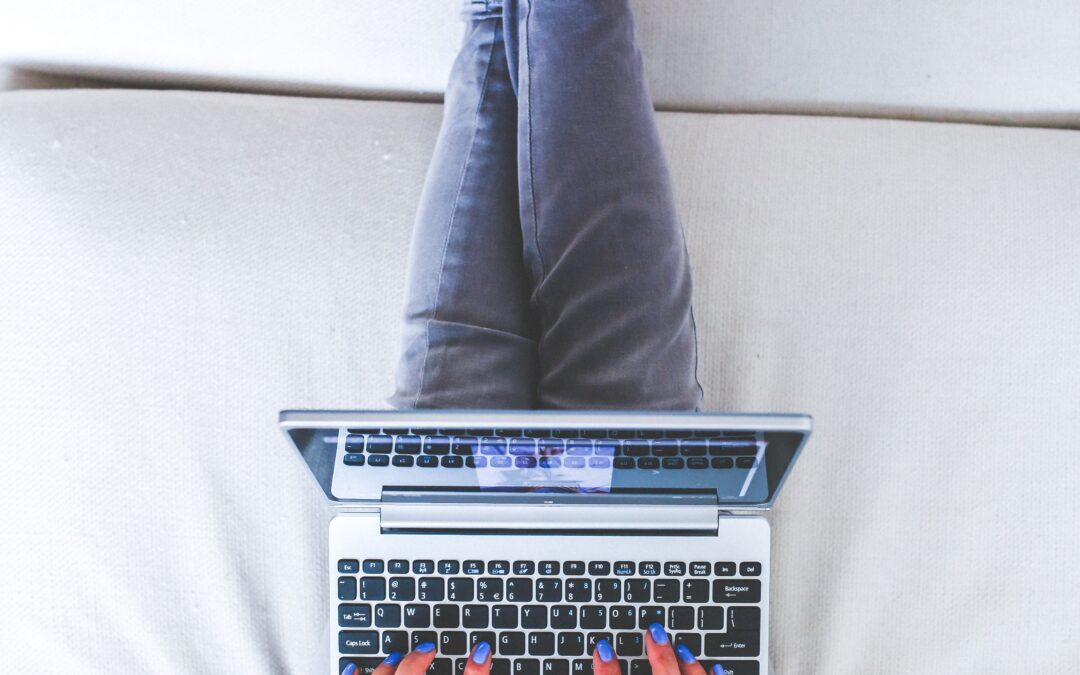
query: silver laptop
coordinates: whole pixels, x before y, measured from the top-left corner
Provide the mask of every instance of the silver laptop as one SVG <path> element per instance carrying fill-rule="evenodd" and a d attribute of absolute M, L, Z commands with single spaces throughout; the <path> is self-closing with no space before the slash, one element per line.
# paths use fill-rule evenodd
<path fill-rule="evenodd" d="M 762 513 L 771 507 L 810 433 L 811 419 L 803 415 L 764 415 L 517 411 L 284 411 L 279 422 L 336 511 L 329 530 L 329 570 L 334 631 L 331 673 L 339 674 L 351 663 L 367 675 L 388 655 L 431 641 L 439 648 L 432 675 L 461 675 L 472 645 L 486 640 L 493 648 L 492 675 L 590 675 L 594 643 L 607 638 L 616 649 L 624 675 L 648 675 L 643 639 L 647 626 L 663 623 L 674 643 L 687 645 L 707 669 L 720 662 L 729 675 L 763 675 L 768 672 L 770 529 Z"/>

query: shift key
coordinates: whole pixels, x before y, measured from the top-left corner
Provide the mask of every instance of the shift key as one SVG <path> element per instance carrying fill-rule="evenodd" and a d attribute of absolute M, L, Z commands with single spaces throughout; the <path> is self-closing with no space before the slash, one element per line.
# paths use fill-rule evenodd
<path fill-rule="evenodd" d="M 761 602 L 761 582 L 757 580 L 746 580 L 740 579 L 734 580 L 718 579 L 713 581 L 713 602 L 717 604 L 757 603 Z"/>
<path fill-rule="evenodd" d="M 339 652 L 343 654 L 375 654 L 379 653 L 380 645 L 377 631 L 339 631 Z"/>

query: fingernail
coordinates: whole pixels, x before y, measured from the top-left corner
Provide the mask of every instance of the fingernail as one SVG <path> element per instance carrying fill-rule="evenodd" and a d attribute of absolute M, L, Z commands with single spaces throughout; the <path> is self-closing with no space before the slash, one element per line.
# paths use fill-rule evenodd
<path fill-rule="evenodd" d="M 664 645 L 668 644 L 668 638 L 664 627 L 658 623 L 654 623 L 649 626 L 649 631 L 654 642 L 660 645 Z"/>
<path fill-rule="evenodd" d="M 684 645 L 680 644 L 676 646 L 675 650 L 678 657 L 684 664 L 690 664 L 694 662 L 695 658 L 691 650 Z"/>
<path fill-rule="evenodd" d="M 491 650 L 489 643 L 485 641 L 477 643 L 473 651 L 472 660 L 475 664 L 482 665 L 485 663 L 490 654 Z"/>
<path fill-rule="evenodd" d="M 342 670 L 342 675 L 353 675 L 357 672 L 357 668 L 355 664 L 350 663 Z"/>
<path fill-rule="evenodd" d="M 415 651 L 425 653 L 433 651 L 436 649 L 436 645 L 432 642 L 426 642 L 419 644 L 415 647 Z"/>
<path fill-rule="evenodd" d="M 388 665 L 396 665 L 402 660 L 403 656 L 400 652 L 393 652 L 385 658 L 384 663 Z"/>
<path fill-rule="evenodd" d="M 721 664 L 715 664 L 712 668 L 712 675 L 726 675 L 727 671 Z"/>
<path fill-rule="evenodd" d="M 599 655 L 601 660 L 606 663 L 612 661 L 615 656 L 611 644 L 605 639 L 601 639 L 596 642 L 596 651 Z"/>

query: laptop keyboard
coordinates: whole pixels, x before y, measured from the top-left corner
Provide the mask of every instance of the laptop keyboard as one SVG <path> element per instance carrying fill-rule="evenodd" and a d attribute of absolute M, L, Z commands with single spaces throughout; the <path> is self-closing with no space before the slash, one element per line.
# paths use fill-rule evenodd
<path fill-rule="evenodd" d="M 735 432 L 545 429 L 348 429 L 343 462 L 347 466 L 442 468 L 484 468 L 527 469 L 531 468 L 654 469 L 688 470 L 753 468 L 758 446 L 752 433 Z"/>
<path fill-rule="evenodd" d="M 591 672 L 593 647 L 599 639 L 608 639 L 618 654 L 623 675 L 646 675 L 651 672 L 644 651 L 644 630 L 653 623 L 665 624 L 675 644 L 686 644 L 710 673 L 713 664 L 721 661 L 729 675 L 759 675 L 762 564 L 752 561 L 654 562 L 557 560 L 420 560 L 338 559 L 338 648 L 341 655 L 338 672 L 351 662 L 367 675 L 391 652 L 407 652 L 423 642 L 437 643 L 439 655 L 431 666 L 430 675 L 462 675 L 471 647 L 482 640 L 492 645 L 492 675 L 585 675 Z"/>

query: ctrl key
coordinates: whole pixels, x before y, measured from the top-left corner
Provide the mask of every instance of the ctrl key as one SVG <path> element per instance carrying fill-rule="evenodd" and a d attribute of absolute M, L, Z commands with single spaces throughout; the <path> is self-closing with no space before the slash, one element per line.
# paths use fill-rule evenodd
<path fill-rule="evenodd" d="M 339 631 L 339 652 L 343 654 L 378 654 L 380 646 L 377 631 Z"/>

